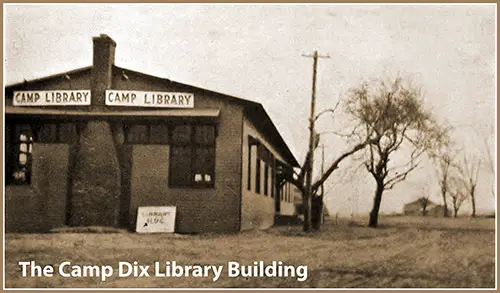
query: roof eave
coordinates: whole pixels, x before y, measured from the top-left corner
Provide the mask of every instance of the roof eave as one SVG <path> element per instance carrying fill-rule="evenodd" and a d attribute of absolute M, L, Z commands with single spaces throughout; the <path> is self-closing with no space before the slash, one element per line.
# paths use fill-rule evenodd
<path fill-rule="evenodd" d="M 51 75 L 31 80 L 25 80 L 22 82 L 20 82 L 8 85 L 5 86 L 6 89 L 17 87 L 21 87 L 27 84 L 37 83 L 56 78 L 61 77 L 66 75 L 70 75 L 83 72 L 89 70 L 91 70 L 93 66 L 87 66 L 85 67 L 79 68 L 64 72 Z"/>

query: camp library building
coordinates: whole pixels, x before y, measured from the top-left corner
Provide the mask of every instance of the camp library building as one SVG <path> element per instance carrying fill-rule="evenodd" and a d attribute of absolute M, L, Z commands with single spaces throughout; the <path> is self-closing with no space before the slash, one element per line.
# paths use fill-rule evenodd
<path fill-rule="evenodd" d="M 93 62 L 91 66 L 5 87 L 5 173 L 5 226 L 7 232 L 42 232 L 65 226 L 107 226 L 134 229 L 139 206 L 176 206 L 175 231 L 181 233 L 230 232 L 256 228 L 264 229 L 273 225 L 275 218 L 295 215 L 293 188 L 285 178 L 298 163 L 261 104 L 231 96 L 114 66 L 116 43 L 105 34 L 93 38 Z"/>

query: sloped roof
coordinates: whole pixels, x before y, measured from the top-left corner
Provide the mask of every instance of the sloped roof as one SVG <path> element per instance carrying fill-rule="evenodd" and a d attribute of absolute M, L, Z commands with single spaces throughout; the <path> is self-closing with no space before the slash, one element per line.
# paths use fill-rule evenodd
<path fill-rule="evenodd" d="M 300 166 L 298 162 L 262 105 L 259 103 L 234 96 L 213 91 L 199 87 L 182 83 L 132 70 L 123 68 L 113 65 L 113 70 L 135 75 L 139 75 L 149 79 L 154 79 L 159 81 L 166 82 L 182 87 L 186 87 L 218 96 L 227 99 L 231 102 L 240 103 L 244 106 L 248 113 L 252 114 L 248 116 L 264 134 L 268 136 L 272 143 L 274 143 L 283 153 L 283 155 L 293 167 L 298 167 Z M 91 74 L 92 66 L 85 67 L 36 79 L 5 86 L 5 96 L 11 96 L 14 90 L 20 90 L 29 85 L 41 83 L 59 78 L 63 78 L 81 74 Z"/>
<path fill-rule="evenodd" d="M 20 82 L 5 86 L 5 91 L 24 87 L 28 84 L 32 84 L 46 81 L 55 79 L 60 77 L 60 78 L 77 74 L 90 74 L 93 66 L 87 66 L 85 67 L 79 68 L 68 71 L 47 76 L 30 80 L 24 80 L 24 82 Z"/>
<path fill-rule="evenodd" d="M 437 204 L 428 199 L 424 198 L 425 197 L 421 197 L 416 200 L 412 202 L 405 204 L 405 208 L 406 206 L 419 205 L 424 205 L 425 201 L 427 201 L 427 206 L 436 205 L 438 205 Z"/>

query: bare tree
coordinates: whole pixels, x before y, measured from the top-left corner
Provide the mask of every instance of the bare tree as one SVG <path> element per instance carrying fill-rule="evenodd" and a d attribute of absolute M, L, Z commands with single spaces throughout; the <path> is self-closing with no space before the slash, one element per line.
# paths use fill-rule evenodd
<path fill-rule="evenodd" d="M 479 171 L 481 162 L 480 160 L 469 160 L 465 154 L 464 159 L 463 166 L 460 171 L 462 177 L 461 179 L 465 188 L 466 194 L 471 199 L 472 212 L 471 216 L 476 218 L 476 190 L 478 178 Z"/>
<path fill-rule="evenodd" d="M 427 214 L 427 207 L 429 206 L 430 202 L 429 197 L 430 199 L 430 194 L 427 189 L 428 188 L 424 188 L 424 194 L 423 196 L 419 198 L 419 202 L 422 208 L 422 216 L 426 216 Z"/>
<path fill-rule="evenodd" d="M 364 165 L 376 182 L 376 189 L 372 209 L 370 213 L 369 226 L 375 228 L 378 224 L 378 216 L 383 193 L 386 190 L 392 189 L 396 184 L 405 180 L 408 174 L 419 166 L 421 156 L 427 151 L 432 149 L 446 140 L 446 132 L 437 124 L 429 111 L 425 109 L 420 89 L 404 82 L 402 78 L 398 77 L 393 80 L 385 81 L 379 81 L 376 85 L 365 83 L 351 90 L 346 105 L 347 111 L 360 126 L 360 138 L 364 133 L 365 141 L 370 141 Z M 395 155 L 400 156 L 405 155 L 406 161 L 401 164 L 391 162 Z"/>
<path fill-rule="evenodd" d="M 490 150 L 488 143 L 488 139 L 486 136 L 484 139 L 484 142 L 487 154 L 487 165 L 490 172 L 494 175 L 495 175 L 495 169 L 493 161 L 493 157 Z M 495 196 L 495 190 L 494 183 L 492 183 L 490 189 L 491 187 L 491 193 L 494 198 Z"/>
<path fill-rule="evenodd" d="M 436 171 L 437 175 L 444 207 L 444 212 L 443 216 L 448 218 L 448 194 L 450 187 L 450 181 L 452 174 L 454 170 L 457 166 L 454 161 L 456 153 L 452 152 L 450 148 L 446 147 L 444 149 L 434 153 L 432 157 L 437 164 L 437 168 Z"/>
<path fill-rule="evenodd" d="M 374 142 L 371 136 L 366 137 L 362 140 L 359 140 L 349 148 L 332 161 L 317 180 L 311 183 L 311 194 L 309 194 L 306 178 L 308 172 L 312 172 L 310 165 L 311 152 L 314 152 L 318 145 L 319 141 L 319 133 L 315 139 L 316 141 L 308 151 L 304 162 L 299 172 L 289 172 L 285 174 L 286 179 L 297 187 L 300 191 L 302 195 L 304 211 L 304 231 L 319 230 L 320 228 L 323 210 L 323 193 L 320 191 L 324 183 L 332 174 L 335 170 L 339 168 L 340 163 L 345 159 L 365 148 L 369 144 Z M 334 108 L 324 110 L 314 117 L 316 121 L 322 114 L 327 113 L 335 114 L 340 103 L 340 98 Z M 354 135 L 354 131 L 347 135 L 348 136 Z"/>
<path fill-rule="evenodd" d="M 467 193 L 463 191 L 463 190 L 460 186 L 460 184 L 454 188 L 454 191 L 449 192 L 453 208 L 455 219 L 458 215 L 458 212 L 462 205 L 468 197 Z"/>

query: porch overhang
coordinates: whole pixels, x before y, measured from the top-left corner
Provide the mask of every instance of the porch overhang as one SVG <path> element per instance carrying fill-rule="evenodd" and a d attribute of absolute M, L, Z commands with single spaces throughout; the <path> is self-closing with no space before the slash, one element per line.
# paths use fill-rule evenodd
<path fill-rule="evenodd" d="M 122 120 L 137 119 L 187 119 L 218 120 L 221 110 L 208 108 L 204 109 L 162 109 L 146 110 L 142 109 L 134 110 L 89 110 L 67 109 L 42 108 L 38 107 L 18 107 L 7 105 L 5 107 L 5 115 L 11 117 L 26 118 L 26 115 L 37 117 L 81 119 L 89 119 L 98 118 Z"/>

